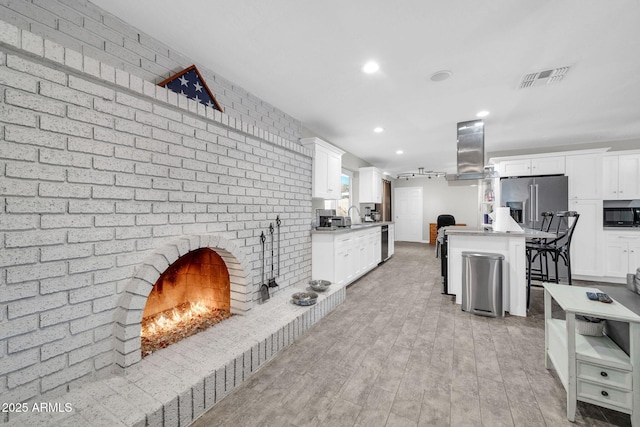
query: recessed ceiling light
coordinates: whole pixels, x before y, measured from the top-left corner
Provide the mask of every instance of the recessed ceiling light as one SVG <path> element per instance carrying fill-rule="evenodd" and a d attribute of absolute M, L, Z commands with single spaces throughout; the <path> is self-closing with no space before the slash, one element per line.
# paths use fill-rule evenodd
<path fill-rule="evenodd" d="M 484 110 L 479 112 L 475 115 L 478 117 L 485 117 L 489 115 L 489 111 Z"/>
<path fill-rule="evenodd" d="M 370 74 L 374 73 L 378 71 L 380 67 L 379 66 L 376 62 L 372 61 L 370 61 L 365 64 L 362 69 L 364 73 Z"/>
<path fill-rule="evenodd" d="M 372 130 L 376 133 L 381 133 L 385 130 L 381 127 L 377 127 Z"/>
<path fill-rule="evenodd" d="M 400 155 L 404 153 L 403 150 L 398 150 L 397 149 L 396 154 Z"/>
<path fill-rule="evenodd" d="M 442 71 L 438 71 L 431 75 L 430 80 L 436 82 L 443 81 L 449 78 L 452 74 L 452 72 L 448 70 L 440 70 Z"/>

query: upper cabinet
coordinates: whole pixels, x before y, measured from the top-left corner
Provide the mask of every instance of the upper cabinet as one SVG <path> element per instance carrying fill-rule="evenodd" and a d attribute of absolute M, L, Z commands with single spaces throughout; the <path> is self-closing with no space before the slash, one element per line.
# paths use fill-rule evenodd
<path fill-rule="evenodd" d="M 497 169 L 501 177 L 527 176 L 550 175 L 565 174 L 565 156 L 540 156 L 542 157 L 519 158 L 506 160 L 498 159 L 492 159 L 497 166 Z"/>
<path fill-rule="evenodd" d="M 623 155 L 607 155 L 603 157 L 603 198 L 606 200 L 612 200 L 619 199 L 623 200 L 640 199 L 640 153 L 630 154 L 628 153 Z"/>
<path fill-rule="evenodd" d="M 569 199 L 602 199 L 602 154 L 598 153 L 592 153 L 590 154 L 583 154 L 566 156 L 566 171 L 569 181 Z"/>
<path fill-rule="evenodd" d="M 312 149 L 314 151 L 313 164 L 313 171 L 312 194 L 312 198 L 335 199 L 341 199 L 341 184 L 342 156 L 345 152 L 318 138 L 312 138 L 305 138 L 300 140 L 302 145 Z"/>
<path fill-rule="evenodd" d="M 382 203 L 382 171 L 374 167 L 364 167 L 359 169 L 359 203 Z"/>

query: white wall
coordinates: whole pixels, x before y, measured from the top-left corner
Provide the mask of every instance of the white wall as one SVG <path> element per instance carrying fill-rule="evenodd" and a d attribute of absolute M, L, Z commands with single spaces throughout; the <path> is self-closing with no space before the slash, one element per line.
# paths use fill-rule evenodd
<path fill-rule="evenodd" d="M 478 210 L 478 186 L 472 186 L 470 182 L 450 184 L 443 178 L 435 178 L 431 179 L 423 178 L 416 178 L 408 180 L 392 180 L 392 190 L 397 187 L 423 187 L 423 214 L 424 218 L 423 235 L 423 240 L 429 241 L 429 223 L 435 223 L 439 214 L 450 214 L 454 216 L 457 223 L 464 223 L 470 226 L 477 226 L 479 217 Z"/>

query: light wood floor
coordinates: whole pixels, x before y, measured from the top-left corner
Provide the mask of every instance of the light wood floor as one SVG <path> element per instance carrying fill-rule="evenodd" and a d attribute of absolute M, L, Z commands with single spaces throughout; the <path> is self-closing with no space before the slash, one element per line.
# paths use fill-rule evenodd
<path fill-rule="evenodd" d="M 393 258 L 347 288 L 347 301 L 309 330 L 305 335 L 263 367 L 251 378 L 195 422 L 193 426 L 478 426 L 514 425 L 519 426 L 629 426 L 630 416 L 579 402 L 575 425 L 566 420 L 566 394 L 558 378 L 544 367 L 543 289 L 535 288 L 532 292 L 532 306 L 528 318 L 510 317 L 495 319 L 471 315 L 461 311 L 451 297 L 440 293 L 440 267 L 432 245 L 399 243 Z"/>

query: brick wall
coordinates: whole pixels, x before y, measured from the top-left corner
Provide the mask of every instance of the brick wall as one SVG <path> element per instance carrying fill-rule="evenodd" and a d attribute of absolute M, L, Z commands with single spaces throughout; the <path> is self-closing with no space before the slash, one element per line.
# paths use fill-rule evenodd
<path fill-rule="evenodd" d="M 16 0 L 0 2 L 0 19 L 56 43 L 150 82 L 157 83 L 193 64 L 195 60 L 187 58 L 172 48 L 145 34 L 86 0 Z M 301 136 L 301 125 L 299 121 L 266 102 L 252 95 L 242 88 L 212 71 L 196 63 L 205 80 L 227 115 L 290 140 L 298 140 Z"/>
<path fill-rule="evenodd" d="M 311 153 L 297 143 L 249 123 L 189 101 L 132 74 L 0 21 L 0 292 L 0 393 L 2 401 L 17 402 L 43 395 L 56 394 L 110 371 L 114 363 L 114 328 L 120 297 L 144 261 L 167 243 L 183 236 L 218 236 L 246 254 L 253 300 L 257 300 L 260 280 L 260 234 L 279 213 L 283 223 L 280 289 L 310 279 Z"/>

